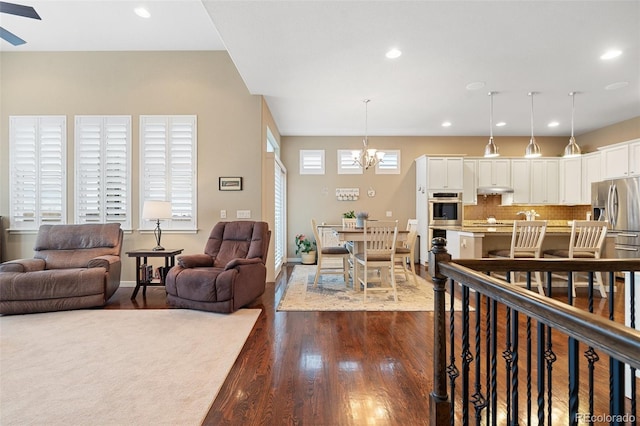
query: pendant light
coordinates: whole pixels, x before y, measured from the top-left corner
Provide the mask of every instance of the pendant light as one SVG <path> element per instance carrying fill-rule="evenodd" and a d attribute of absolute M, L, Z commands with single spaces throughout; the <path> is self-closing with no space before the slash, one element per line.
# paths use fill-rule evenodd
<path fill-rule="evenodd" d="M 572 98 L 572 102 L 571 125 L 571 136 L 569 140 L 569 144 L 565 148 L 564 153 L 564 157 L 576 157 L 581 155 L 581 151 L 580 147 L 576 144 L 574 136 L 574 120 L 575 100 L 575 96 L 576 92 L 570 92 L 569 94 Z"/>
<path fill-rule="evenodd" d="M 500 155 L 498 151 L 498 147 L 495 145 L 493 135 L 493 96 L 497 92 L 489 92 L 488 94 L 490 98 L 490 136 L 489 141 L 485 147 L 484 152 L 484 157 L 496 157 Z"/>
<path fill-rule="evenodd" d="M 533 129 L 534 129 L 533 103 L 533 96 L 538 92 L 529 92 L 528 94 L 531 98 L 531 138 L 529 143 L 526 148 L 525 153 L 525 158 L 533 158 L 541 156 L 541 151 L 538 145 L 535 140 Z"/>

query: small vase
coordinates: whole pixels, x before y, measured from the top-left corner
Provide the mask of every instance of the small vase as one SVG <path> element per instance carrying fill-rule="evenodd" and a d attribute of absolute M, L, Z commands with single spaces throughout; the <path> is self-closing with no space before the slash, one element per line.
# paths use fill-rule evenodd
<path fill-rule="evenodd" d="M 316 260 L 316 251 L 312 251 L 305 253 L 301 253 L 302 264 L 314 264 Z"/>
<path fill-rule="evenodd" d="M 359 228 L 363 228 L 364 226 L 364 221 L 368 218 L 362 217 L 357 217 L 356 220 L 356 227 Z"/>

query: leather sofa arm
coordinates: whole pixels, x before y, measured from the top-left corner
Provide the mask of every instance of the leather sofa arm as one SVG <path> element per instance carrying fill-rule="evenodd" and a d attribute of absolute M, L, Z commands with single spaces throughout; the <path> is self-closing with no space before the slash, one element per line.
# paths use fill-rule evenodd
<path fill-rule="evenodd" d="M 249 265 L 254 264 L 261 264 L 262 260 L 259 258 L 243 259 L 245 258 L 235 258 L 230 261 L 226 264 L 224 269 L 226 270 L 234 268 L 237 266 Z"/>
<path fill-rule="evenodd" d="M 21 259 L 9 261 L 4 263 L 0 264 L 0 272 L 30 272 L 44 270 L 45 268 L 45 261 L 42 259 L 37 259 Z"/>
<path fill-rule="evenodd" d="M 191 255 L 178 256 L 178 265 L 185 269 L 189 268 L 202 267 L 213 267 L 214 264 L 213 259 L 211 256 L 204 254 L 195 254 Z"/>
<path fill-rule="evenodd" d="M 102 255 L 89 260 L 87 267 L 90 268 L 104 267 L 106 271 L 109 271 L 111 264 L 120 261 L 120 257 L 113 255 Z"/>

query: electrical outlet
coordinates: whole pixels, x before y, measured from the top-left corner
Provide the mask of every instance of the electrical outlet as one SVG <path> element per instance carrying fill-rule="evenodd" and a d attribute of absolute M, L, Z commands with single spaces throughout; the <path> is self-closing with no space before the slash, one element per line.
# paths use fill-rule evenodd
<path fill-rule="evenodd" d="M 220 210 L 220 218 L 224 219 L 227 218 L 227 211 L 225 210 Z"/>
<path fill-rule="evenodd" d="M 392 211 L 386 211 L 386 217 L 392 217 Z"/>
<path fill-rule="evenodd" d="M 237 210 L 236 213 L 236 218 L 241 219 L 247 219 L 251 218 L 251 211 L 249 210 Z"/>

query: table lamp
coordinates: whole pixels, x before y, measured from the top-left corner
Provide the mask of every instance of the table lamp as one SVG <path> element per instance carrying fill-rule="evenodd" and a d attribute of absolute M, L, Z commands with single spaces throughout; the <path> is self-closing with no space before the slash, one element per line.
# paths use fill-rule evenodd
<path fill-rule="evenodd" d="M 168 219 L 172 218 L 172 212 L 171 203 L 167 201 L 145 201 L 143 207 L 142 218 L 148 220 L 156 220 L 156 226 L 154 233 L 157 245 L 153 250 L 157 251 L 166 250 L 160 245 L 161 239 L 160 219 Z"/>

